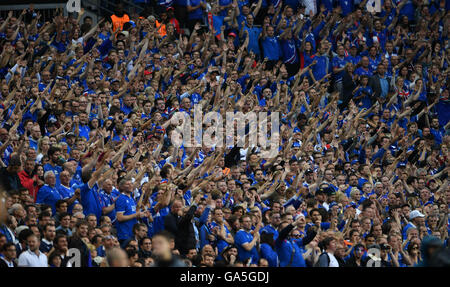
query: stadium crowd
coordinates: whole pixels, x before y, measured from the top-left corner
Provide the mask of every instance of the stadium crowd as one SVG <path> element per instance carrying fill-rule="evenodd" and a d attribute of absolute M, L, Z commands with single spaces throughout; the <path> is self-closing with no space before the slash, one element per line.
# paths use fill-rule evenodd
<path fill-rule="evenodd" d="M 119 2 L 114 14 L 96 22 L 82 12 L 64 17 L 61 11 L 50 21 L 42 22 L 40 13 L 31 7 L 0 20 L 0 142 L 1 164 L 0 173 L 6 216 L 0 228 L 0 266 L 98 267 L 103 266 L 182 266 L 359 267 L 372 266 L 395 267 L 428 266 L 448 260 L 450 187 L 448 182 L 450 137 L 449 66 L 450 0 L 383 0 L 380 13 L 367 11 L 367 0 L 249 0 L 168 0 L 155 3 L 153 13 L 127 14 Z M 195 104 L 203 114 L 213 111 L 225 117 L 225 112 L 279 112 L 279 134 L 266 135 L 279 145 L 277 157 L 261 158 L 262 149 L 246 140 L 244 146 L 175 146 L 171 137 L 184 123 L 170 120 L 178 112 L 193 118 Z M 73 250 L 81 252 L 78 261 Z M 212 125 L 203 123 L 203 130 Z"/>

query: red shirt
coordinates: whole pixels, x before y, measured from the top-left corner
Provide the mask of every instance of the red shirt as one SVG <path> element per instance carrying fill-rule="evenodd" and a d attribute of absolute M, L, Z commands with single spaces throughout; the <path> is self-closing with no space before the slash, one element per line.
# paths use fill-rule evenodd
<path fill-rule="evenodd" d="M 23 170 L 18 173 L 22 186 L 29 190 L 30 194 L 34 199 L 35 202 L 36 200 L 37 193 L 39 189 L 39 186 L 34 184 L 37 179 L 38 179 L 36 174 L 32 177 L 31 178 L 25 170 Z"/>

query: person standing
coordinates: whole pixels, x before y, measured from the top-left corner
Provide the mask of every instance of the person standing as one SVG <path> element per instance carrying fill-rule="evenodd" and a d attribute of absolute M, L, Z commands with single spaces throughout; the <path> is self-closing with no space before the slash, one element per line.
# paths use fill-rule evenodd
<path fill-rule="evenodd" d="M 323 247 L 325 251 L 320 255 L 317 263 L 317 267 L 340 267 L 339 263 L 334 254 L 337 248 L 337 243 L 335 238 L 333 237 L 326 237 L 322 242 Z"/>
<path fill-rule="evenodd" d="M 238 248 L 238 259 L 243 262 L 250 259 L 252 264 L 257 264 L 259 259 L 259 255 L 256 246 L 259 241 L 260 237 L 259 231 L 260 225 L 258 224 L 254 230 L 252 235 L 252 219 L 250 215 L 243 215 L 241 218 L 241 223 L 242 229 L 237 232 L 235 236 L 235 242 Z"/>
<path fill-rule="evenodd" d="M 133 226 L 138 222 L 137 219 L 143 217 L 148 217 L 148 211 L 144 212 L 136 210 L 137 205 L 136 202 L 132 196 L 132 190 L 133 186 L 131 180 L 127 179 L 122 179 L 119 184 L 119 190 L 121 193 L 116 202 L 117 230 L 118 239 L 121 244 L 128 239 L 133 237 Z"/>

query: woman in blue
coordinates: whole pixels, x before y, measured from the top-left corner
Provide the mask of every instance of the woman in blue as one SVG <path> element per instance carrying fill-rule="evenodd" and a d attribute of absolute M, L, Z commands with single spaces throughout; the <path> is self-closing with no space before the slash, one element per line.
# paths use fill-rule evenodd
<path fill-rule="evenodd" d="M 300 56 L 300 68 L 302 69 L 312 64 L 314 60 L 315 56 L 313 49 L 313 47 L 310 41 L 307 41 L 303 43 L 300 50 L 301 51 Z"/>

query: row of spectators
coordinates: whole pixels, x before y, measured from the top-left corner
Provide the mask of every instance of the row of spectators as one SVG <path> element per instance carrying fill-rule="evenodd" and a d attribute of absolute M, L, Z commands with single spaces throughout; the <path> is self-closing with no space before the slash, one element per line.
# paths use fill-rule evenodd
<path fill-rule="evenodd" d="M 380 12 L 367 12 L 367 1 L 350 0 L 218 1 L 187 0 L 157 2 L 153 14 L 126 14 L 120 2 L 114 14 L 95 23 L 81 11 L 78 15 L 56 15 L 52 22 L 43 22 L 39 13 L 31 7 L 0 21 L 0 173 L 6 217 L 0 228 L 0 266 L 143 266 L 268 266 L 272 267 L 353 266 L 424 266 L 448 264 L 448 246 L 450 190 L 448 181 L 450 137 L 448 85 L 450 18 L 448 14 L 450 1 L 384 0 Z M 263 158 L 264 149 L 249 142 L 250 129 L 247 123 L 245 144 L 188 146 L 174 143 L 174 136 L 198 113 L 214 112 L 225 118 L 225 112 L 279 112 L 279 133 L 256 131 L 258 136 L 268 138 L 278 151 L 275 157 Z M 201 127 L 204 131 L 214 125 L 205 121 Z M 268 116 L 268 127 L 276 123 Z M 173 120 L 181 114 L 186 120 Z"/>

